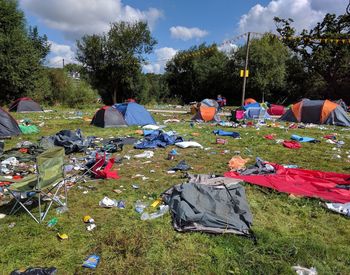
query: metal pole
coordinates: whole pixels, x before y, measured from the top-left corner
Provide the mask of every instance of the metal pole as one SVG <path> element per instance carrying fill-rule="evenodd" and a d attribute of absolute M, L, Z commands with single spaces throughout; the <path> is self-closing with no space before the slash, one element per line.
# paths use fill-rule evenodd
<path fill-rule="evenodd" d="M 248 67 L 249 50 L 250 42 L 250 32 L 248 32 L 247 42 L 246 51 L 245 67 L 244 72 L 243 81 L 242 96 L 242 100 L 241 104 L 242 106 L 244 105 L 245 95 L 246 83 L 247 79 L 246 78 L 246 74 Z"/>
<path fill-rule="evenodd" d="M 65 66 L 65 60 L 63 58 L 62 61 L 63 69 Z"/>

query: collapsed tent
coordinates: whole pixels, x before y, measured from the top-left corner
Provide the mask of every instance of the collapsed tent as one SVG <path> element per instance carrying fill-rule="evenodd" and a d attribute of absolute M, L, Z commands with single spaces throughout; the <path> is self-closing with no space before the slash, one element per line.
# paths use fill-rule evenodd
<path fill-rule="evenodd" d="M 20 98 L 14 101 L 9 107 L 9 111 L 12 112 L 39 112 L 43 111 L 43 110 L 39 104 L 34 101 L 30 98 L 26 98 L 26 97 L 24 98 Z"/>
<path fill-rule="evenodd" d="M 215 100 L 211 99 L 205 99 L 201 101 L 199 105 L 199 108 L 197 108 L 197 112 L 192 118 L 192 120 L 202 120 L 206 122 L 211 121 L 220 121 L 220 119 L 217 114 L 218 114 L 219 106 L 217 102 Z"/>
<path fill-rule="evenodd" d="M 248 98 L 244 100 L 244 106 L 248 105 L 252 103 L 256 103 L 257 101 L 255 99 L 251 98 Z"/>
<path fill-rule="evenodd" d="M 95 114 L 91 122 L 91 125 L 93 125 L 104 128 L 120 127 L 127 126 L 127 124 L 122 114 L 116 109 L 110 106 L 105 106 L 101 108 L 95 113 Z"/>
<path fill-rule="evenodd" d="M 285 109 L 284 106 L 281 105 L 271 104 L 269 108 L 268 107 L 267 111 L 269 115 L 280 116 L 284 114 L 285 113 Z"/>
<path fill-rule="evenodd" d="M 54 146 L 64 147 L 66 155 L 75 152 L 82 152 L 90 146 L 93 140 L 93 137 L 87 137 L 86 139 L 84 138 L 80 129 L 79 129 L 75 131 L 67 130 L 62 130 L 54 135 L 46 137 L 42 137 L 40 141 L 40 147 L 46 149 L 50 148 Z"/>
<path fill-rule="evenodd" d="M 309 170 L 297 168 L 286 168 L 278 164 L 265 162 L 258 165 L 257 169 L 249 168 L 245 171 L 241 172 L 226 172 L 223 176 L 238 179 L 257 185 L 274 189 L 281 192 L 309 197 L 321 198 L 331 202 L 345 203 L 350 201 L 350 190 L 348 189 L 350 186 L 350 174 L 343 174 L 331 172 L 326 172 L 314 170 Z"/>
<path fill-rule="evenodd" d="M 0 109 L 0 137 L 4 137 L 20 135 L 21 133 L 21 131 L 15 119 L 7 112 L 1 108 Z"/>
<path fill-rule="evenodd" d="M 210 175 L 189 175 L 189 182 L 177 185 L 163 193 L 163 199 L 168 206 L 172 215 L 173 225 L 177 231 L 198 231 L 212 233 L 231 233 L 248 236 L 252 234 L 250 230 L 252 223 L 252 216 L 246 199 L 244 187 L 238 181 L 222 177 L 214 177 Z"/>
<path fill-rule="evenodd" d="M 143 106 L 133 102 L 129 102 L 131 103 L 126 103 L 116 104 L 112 106 L 115 108 L 123 115 L 124 119 L 129 126 L 134 125 L 143 126 L 149 124 L 156 124 L 156 122 L 150 113 Z"/>
<path fill-rule="evenodd" d="M 344 110 L 344 111 L 348 112 L 349 110 L 349 106 L 341 99 L 337 100 L 332 102 L 334 102 L 341 106 Z"/>
<path fill-rule="evenodd" d="M 312 123 L 317 124 L 327 124 L 341 126 L 350 126 L 350 118 L 340 105 L 337 104 L 328 100 L 315 100 L 303 99 L 303 100 L 293 105 L 279 120 L 294 122 Z"/>

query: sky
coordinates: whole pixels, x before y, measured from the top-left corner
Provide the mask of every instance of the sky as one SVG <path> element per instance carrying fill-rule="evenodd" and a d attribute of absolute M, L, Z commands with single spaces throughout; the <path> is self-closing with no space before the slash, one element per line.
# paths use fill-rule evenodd
<path fill-rule="evenodd" d="M 76 41 L 86 34 L 100 34 L 108 31 L 111 22 L 124 21 L 133 22 L 142 20 L 148 22 L 152 35 L 158 42 L 153 53 L 148 56 L 148 63 L 143 65 L 143 72 L 162 73 L 167 60 L 171 59 L 177 52 L 202 43 L 216 43 L 220 46 L 225 41 L 233 39 L 238 36 L 249 31 L 262 33 L 276 30 L 273 21 L 274 16 L 293 19 L 295 28 L 299 31 L 313 27 L 316 23 L 321 21 L 326 13 L 334 13 L 339 15 L 345 12 L 348 1 L 343 0 L 213 0 L 86 0 L 19 0 L 20 7 L 24 12 L 29 25 L 38 26 L 40 34 L 46 34 L 51 44 L 51 52 L 47 58 L 47 65 L 53 67 L 62 67 L 62 58 L 67 63 L 75 62 Z M 236 47 L 235 42 L 225 44 L 224 50 Z"/>

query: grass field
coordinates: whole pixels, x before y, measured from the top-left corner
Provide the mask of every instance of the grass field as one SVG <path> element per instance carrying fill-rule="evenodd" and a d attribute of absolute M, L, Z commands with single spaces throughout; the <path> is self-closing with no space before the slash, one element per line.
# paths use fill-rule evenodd
<path fill-rule="evenodd" d="M 13 269 L 34 266 L 56 266 L 61 274 L 243 274 L 293 274 L 291 266 L 298 265 L 317 268 L 319 274 L 350 274 L 350 220 L 325 209 L 319 199 L 296 198 L 244 183 L 253 216 L 253 228 L 259 243 L 255 246 L 251 240 L 233 235 L 212 235 L 197 233 L 179 233 L 173 230 L 169 214 L 151 221 L 140 221 L 140 215 L 134 211 L 134 202 L 139 199 L 151 203 L 154 197 L 173 185 L 182 182 L 181 173 L 167 174 L 166 170 L 184 158 L 193 168 L 192 173 L 222 173 L 228 170 L 227 163 L 236 151 L 240 151 L 242 157 L 250 157 L 252 164 L 257 156 L 269 161 L 284 164 L 295 164 L 303 168 L 350 173 L 349 155 L 350 147 L 350 131 L 339 127 L 288 130 L 275 127 L 247 128 L 233 129 L 241 134 L 242 139 L 237 140 L 229 139 L 228 145 L 217 145 L 212 130 L 220 128 L 209 124 L 197 125 L 192 129 L 188 123 L 189 115 L 175 115 L 183 122 L 168 125 L 166 130 L 174 130 L 187 139 L 192 138 L 211 150 L 177 149 L 180 154 L 174 161 L 165 160 L 172 147 L 157 149 L 151 163 L 144 163 L 145 159 L 130 159 L 117 166 L 121 179 L 78 184 L 97 188 L 85 194 L 75 185 L 69 192 L 69 212 L 57 216 L 54 210 L 50 212 L 48 220 L 56 215 L 59 219 L 56 229 L 49 229 L 46 224 L 38 225 L 24 213 L 0 220 L 0 274 L 9 274 Z M 17 119 L 30 117 L 35 123 L 46 122 L 39 134 L 18 137 L 5 142 L 8 149 L 21 140 L 37 141 L 41 136 L 54 134 L 62 129 L 82 129 L 84 136 L 115 137 L 128 135 L 140 137 L 135 131 L 138 127 L 119 129 L 104 129 L 93 127 L 81 119 L 65 119 L 75 114 L 61 109 L 50 113 L 40 114 L 15 115 Z M 303 144 L 300 150 L 289 150 L 262 137 L 271 133 L 277 134 L 277 138 L 288 139 L 291 134 L 307 135 L 323 141 L 317 144 Z M 126 209 L 106 209 L 99 207 L 98 202 L 105 196 L 126 201 Z M 101 255 L 101 263 L 95 271 L 84 269 L 81 265 L 86 256 L 93 253 Z M 339 153 L 333 150 L 334 145 L 326 143 L 321 136 L 335 132 L 345 144 Z M 82 220 L 83 215 L 91 215 L 95 220 L 98 228 L 88 233 Z M 143 152 L 126 145 L 121 155 L 133 155 Z M 156 114 L 155 119 L 162 124 L 163 119 L 174 118 L 173 114 Z M 59 241 L 56 236 L 57 232 L 69 234 L 69 241 Z M 83 109 L 84 115 L 91 118 L 95 111 Z M 131 178 L 137 174 L 142 174 L 150 179 L 143 181 L 139 178 Z M 340 154 L 342 159 L 332 159 L 333 154 Z M 112 189 L 123 189 L 121 194 L 114 193 Z M 135 183 L 141 187 L 136 190 L 131 187 Z M 17 223 L 12 229 L 7 226 L 13 222 Z M 223 154 L 223 150 L 231 151 Z"/>

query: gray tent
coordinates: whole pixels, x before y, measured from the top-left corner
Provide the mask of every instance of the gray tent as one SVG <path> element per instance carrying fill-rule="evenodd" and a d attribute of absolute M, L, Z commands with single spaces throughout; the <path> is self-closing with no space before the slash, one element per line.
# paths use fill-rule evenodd
<path fill-rule="evenodd" d="M 16 121 L 11 115 L 1 108 L 0 109 L 0 137 L 3 137 L 16 136 L 21 134 L 21 131 Z"/>
<path fill-rule="evenodd" d="M 163 199 L 169 206 L 173 221 L 174 228 L 178 231 L 198 231 L 212 233 L 231 233 L 248 236 L 252 234 L 250 230 L 252 223 L 252 216 L 246 199 L 244 187 L 239 184 L 240 180 L 222 177 L 213 177 L 209 175 L 190 175 L 189 183 L 180 184 L 175 186 L 167 191 L 163 195 Z"/>
<path fill-rule="evenodd" d="M 91 125 L 95 125 L 96 126 L 105 128 L 118 127 L 126 127 L 127 125 L 126 121 L 124 119 L 123 115 L 116 109 L 110 106 L 105 106 L 101 108 L 95 113 L 95 114 L 91 122 Z"/>
<path fill-rule="evenodd" d="M 350 127 L 350 118 L 341 106 L 335 103 L 328 100 L 315 100 L 303 99 L 303 100 L 293 105 L 280 119 L 281 120 L 293 122 L 313 123 L 316 124 L 325 124 Z"/>

